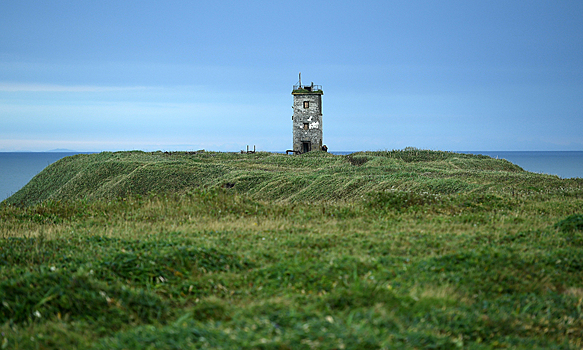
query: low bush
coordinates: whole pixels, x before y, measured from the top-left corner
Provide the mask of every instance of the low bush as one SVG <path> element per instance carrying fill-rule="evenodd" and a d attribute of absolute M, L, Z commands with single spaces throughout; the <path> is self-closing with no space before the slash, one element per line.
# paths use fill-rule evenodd
<path fill-rule="evenodd" d="M 562 232 L 569 233 L 579 231 L 583 231 L 583 215 L 579 214 L 571 215 L 555 224 L 555 228 Z"/>

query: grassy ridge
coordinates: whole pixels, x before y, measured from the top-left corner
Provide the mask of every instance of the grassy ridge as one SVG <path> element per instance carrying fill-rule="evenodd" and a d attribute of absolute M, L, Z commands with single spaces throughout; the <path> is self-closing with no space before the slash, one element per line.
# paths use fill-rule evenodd
<path fill-rule="evenodd" d="M 96 154 L 111 165 L 76 156 L 68 174 L 62 166 L 49 170 L 62 176 L 39 175 L 30 186 L 42 187 L 42 179 L 54 181 L 50 199 L 39 202 L 30 188 L 29 197 L 28 206 L 0 205 L 0 347 L 19 349 L 120 349 L 143 348 L 168 349 L 459 349 L 581 349 L 583 332 L 583 181 L 529 173 L 507 162 L 484 157 L 427 151 L 409 150 L 336 156 L 316 152 L 298 157 L 266 154 L 244 155 L 215 153 L 173 154 L 132 152 Z M 168 169 L 162 164 L 197 173 L 208 171 L 218 175 L 195 183 L 147 181 L 136 175 L 145 169 L 159 175 Z M 67 189 L 75 185 L 85 196 L 65 197 Z M 84 186 L 76 178 L 94 175 L 99 180 Z M 125 184 L 122 190 L 113 190 L 117 184 Z"/>
<path fill-rule="evenodd" d="M 336 156 L 322 152 L 311 152 L 298 157 L 267 153 L 245 154 L 204 152 L 193 153 L 146 153 L 138 151 L 79 155 L 65 158 L 51 165 L 40 173 L 22 189 L 9 198 L 5 202 L 23 206 L 40 203 L 45 200 L 110 199 L 131 195 L 166 192 L 183 193 L 202 187 L 233 186 L 232 191 L 262 200 L 277 201 L 353 200 L 369 193 L 391 189 L 442 194 L 469 192 L 504 191 L 509 185 L 517 191 L 537 190 L 552 183 L 562 187 L 566 183 L 553 176 L 534 175 L 505 160 L 496 160 L 489 157 L 455 153 L 409 149 L 401 151 L 373 152 L 361 152 L 346 156 Z"/>

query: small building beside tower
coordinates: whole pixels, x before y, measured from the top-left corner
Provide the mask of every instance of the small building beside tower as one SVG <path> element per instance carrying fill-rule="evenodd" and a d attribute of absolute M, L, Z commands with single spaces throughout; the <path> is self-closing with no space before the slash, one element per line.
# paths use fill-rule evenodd
<path fill-rule="evenodd" d="M 294 100 L 292 121 L 293 119 L 293 153 L 298 154 L 305 153 L 314 150 L 321 150 L 323 146 L 322 115 L 322 99 L 323 91 L 321 85 L 314 85 L 313 81 L 310 85 L 302 85 L 301 80 L 301 74 L 300 72 L 298 84 L 294 85 L 292 93 Z"/>

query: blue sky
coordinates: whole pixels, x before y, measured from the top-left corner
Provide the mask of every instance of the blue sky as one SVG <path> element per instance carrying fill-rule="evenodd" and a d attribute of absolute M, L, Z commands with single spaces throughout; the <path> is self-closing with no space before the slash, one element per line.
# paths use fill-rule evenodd
<path fill-rule="evenodd" d="M 447 150 L 583 150 L 583 1 L 312 1 L 308 2 L 248 1 L 76 1 L 3 1 L 0 5 L 0 151 L 40 151 L 61 148 L 83 151 L 122 150 L 195 150 L 238 151 L 251 144 L 264 151 L 284 151 L 291 148 L 292 85 L 296 83 L 301 70 L 303 82 L 322 85 L 324 141 L 332 151 L 400 149 L 406 147 Z"/>

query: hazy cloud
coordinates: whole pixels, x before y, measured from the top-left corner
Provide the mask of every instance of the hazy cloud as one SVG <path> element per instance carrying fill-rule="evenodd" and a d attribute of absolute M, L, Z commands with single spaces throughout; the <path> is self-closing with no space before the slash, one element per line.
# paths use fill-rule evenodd
<path fill-rule="evenodd" d="M 149 89 L 149 87 L 141 86 L 131 86 L 127 87 L 119 86 L 101 86 L 79 85 L 74 85 L 70 86 L 64 85 L 42 84 L 26 83 L 16 83 L 0 82 L 0 92 L 104 92 L 121 91 L 144 90 Z"/>

